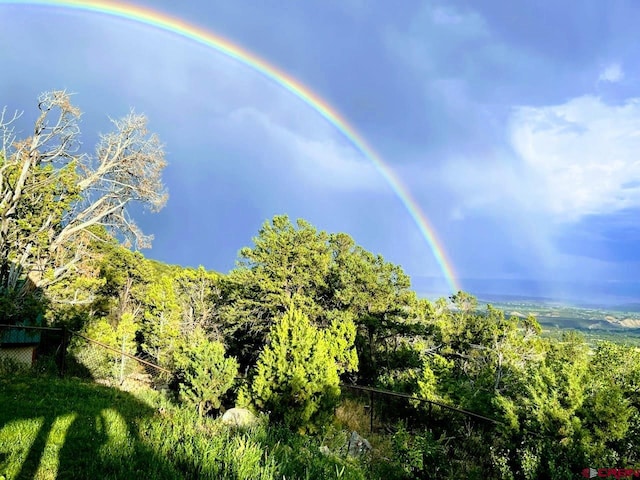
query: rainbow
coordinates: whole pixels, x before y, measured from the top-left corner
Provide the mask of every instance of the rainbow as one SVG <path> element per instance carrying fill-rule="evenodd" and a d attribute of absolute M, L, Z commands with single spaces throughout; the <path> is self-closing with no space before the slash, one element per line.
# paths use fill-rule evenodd
<path fill-rule="evenodd" d="M 120 2 L 110 2 L 99 0 L 78 1 L 66 0 L 0 0 L 0 4 L 10 4 L 57 7 L 97 13 L 145 24 L 175 34 L 211 48 L 248 66 L 280 85 L 310 106 L 332 124 L 367 158 L 374 164 L 403 204 L 429 246 L 452 292 L 455 293 L 461 290 L 456 278 L 453 267 L 436 235 L 435 231 L 416 201 L 394 172 L 343 117 L 330 105 L 307 87 L 263 60 L 227 40 L 201 28 L 146 7 L 137 6 Z"/>

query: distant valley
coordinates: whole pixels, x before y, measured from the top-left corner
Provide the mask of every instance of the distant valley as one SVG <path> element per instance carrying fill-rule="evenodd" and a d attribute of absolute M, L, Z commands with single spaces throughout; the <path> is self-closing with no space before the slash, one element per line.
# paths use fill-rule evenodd
<path fill-rule="evenodd" d="M 579 306 L 564 304 L 547 300 L 514 300 L 490 301 L 481 297 L 478 302 L 481 310 L 488 304 L 505 312 L 506 316 L 514 316 L 525 317 L 530 314 L 534 315 L 542 327 L 544 335 L 559 338 L 566 330 L 576 330 L 584 334 L 589 343 L 593 344 L 600 340 L 607 340 L 627 344 L 640 345 L 640 312 L 637 305 L 633 308 L 627 308 L 623 305 L 614 307 L 602 306 Z"/>
<path fill-rule="evenodd" d="M 502 294 L 486 293 L 484 294 L 474 294 L 478 299 L 479 310 L 484 310 L 488 304 L 503 311 L 506 316 L 526 317 L 530 314 L 534 315 L 543 328 L 546 334 L 557 337 L 567 330 L 579 330 L 591 341 L 605 339 L 618 342 L 631 343 L 640 345 L 640 302 L 629 297 L 621 298 L 610 296 L 596 302 L 562 300 L 540 296 L 532 296 L 513 294 Z M 423 293 L 418 296 L 433 300 L 447 295 L 432 293 Z"/>

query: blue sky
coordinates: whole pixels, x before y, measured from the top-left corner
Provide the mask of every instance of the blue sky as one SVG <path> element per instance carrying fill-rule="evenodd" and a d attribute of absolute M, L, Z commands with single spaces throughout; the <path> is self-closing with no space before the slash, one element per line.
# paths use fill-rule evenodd
<path fill-rule="evenodd" d="M 174 16 L 227 38 L 294 77 L 336 108 L 397 173 L 433 224 L 461 281 L 473 293 L 538 293 L 548 295 L 592 296 L 620 284 L 625 296 L 639 295 L 640 248 L 640 43 L 635 22 L 640 12 L 637 2 L 568 2 L 438 1 L 370 2 L 363 0 L 331 0 L 300 2 L 234 0 L 175 2 L 133 2 Z M 75 102 L 83 109 L 83 139 L 89 152 L 98 134 L 109 129 L 108 116 L 120 117 L 133 108 L 148 115 L 151 127 L 165 143 L 169 165 L 164 176 L 171 198 L 162 213 L 137 217 L 145 232 L 155 234 L 154 248 L 144 254 L 168 262 L 229 271 L 241 246 L 249 245 L 263 222 L 279 212 L 306 219 L 323 230 L 348 232 L 363 246 L 406 268 L 418 289 L 441 290 L 446 286 L 434 257 L 401 203 L 374 167 L 336 129 L 302 101 L 244 65 L 173 34 L 123 20 L 63 9 L 0 4 L 0 104 L 23 111 L 25 133 L 35 116 L 36 97 L 44 90 L 63 88 L 76 93 Z"/>

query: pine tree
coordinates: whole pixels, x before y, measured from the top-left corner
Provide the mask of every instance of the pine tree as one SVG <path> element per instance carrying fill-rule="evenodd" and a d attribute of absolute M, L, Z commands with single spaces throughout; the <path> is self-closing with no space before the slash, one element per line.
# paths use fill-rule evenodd
<path fill-rule="evenodd" d="M 269 411 L 272 419 L 283 422 L 287 426 L 301 430 L 312 429 L 325 421 L 340 393 L 338 370 L 335 357 L 329 344 L 330 336 L 321 332 L 311 324 L 309 318 L 298 310 L 291 308 L 274 324 L 270 332 L 268 344 L 261 353 L 257 366 L 257 374 L 253 381 L 251 389 L 254 401 L 259 408 Z"/>
<path fill-rule="evenodd" d="M 172 353 L 178 344 L 180 333 L 180 312 L 173 285 L 173 279 L 169 276 L 165 275 L 155 281 L 147 288 L 145 300 L 145 308 L 142 328 L 143 342 L 141 346 L 148 352 L 154 355 L 156 363 L 165 367 L 172 368 L 171 361 Z"/>
<path fill-rule="evenodd" d="M 225 349 L 222 343 L 209 340 L 201 329 L 196 329 L 188 338 L 186 342 L 178 349 L 175 355 L 175 364 L 179 370 L 178 377 L 180 385 L 180 396 L 185 401 L 197 405 L 198 412 L 201 416 L 213 409 L 219 409 L 221 405 L 221 397 L 232 387 L 238 371 L 238 364 L 236 360 L 225 356 Z"/>

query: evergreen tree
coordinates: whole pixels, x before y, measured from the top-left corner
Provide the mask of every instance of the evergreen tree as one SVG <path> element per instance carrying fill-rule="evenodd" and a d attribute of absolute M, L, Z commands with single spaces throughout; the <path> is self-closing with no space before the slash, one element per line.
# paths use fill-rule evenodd
<path fill-rule="evenodd" d="M 171 367 L 172 352 L 177 347 L 180 335 L 180 311 L 176 298 L 172 277 L 164 275 L 149 285 L 146 291 L 144 313 L 141 331 L 142 337 L 141 347 L 155 357 L 155 362 L 164 367 Z"/>
<path fill-rule="evenodd" d="M 176 297 L 181 309 L 181 330 L 183 334 L 189 334 L 197 328 L 203 328 L 213 338 L 222 339 L 216 306 L 220 307 L 220 289 L 221 277 L 218 273 L 206 271 L 201 265 L 198 269 L 186 268 L 180 269 L 174 277 L 174 289 L 176 293 Z"/>
<path fill-rule="evenodd" d="M 308 317 L 295 308 L 291 308 L 273 326 L 269 335 L 269 342 L 262 352 L 257 365 L 257 372 L 251 387 L 252 398 L 258 408 L 269 411 L 272 418 L 283 423 L 292 428 L 300 429 L 313 428 L 327 420 L 340 393 L 338 370 L 335 356 L 332 352 L 329 335 L 325 335 L 310 323 Z"/>
<path fill-rule="evenodd" d="M 219 342 L 209 340 L 202 329 L 198 328 L 188 336 L 185 342 L 175 353 L 175 364 L 178 370 L 177 379 L 178 377 L 180 395 L 182 399 L 197 406 L 199 414 L 203 415 L 213 409 L 219 409 L 221 405 L 221 397 L 233 386 L 238 370 L 238 363 L 234 358 L 226 357 L 224 345 Z"/>
<path fill-rule="evenodd" d="M 286 311 L 291 303 L 305 311 L 312 321 L 316 322 L 322 316 L 323 310 L 318 300 L 325 290 L 326 278 L 331 258 L 326 233 L 318 231 L 306 221 L 299 219 L 294 227 L 287 216 L 280 215 L 265 223 L 254 241 L 255 247 L 241 249 L 238 266 L 224 281 L 222 287 L 224 299 L 221 303 L 220 311 L 232 349 L 241 359 L 243 366 L 247 368 L 257 360 L 257 354 L 263 347 L 270 328 L 277 317 Z"/>

